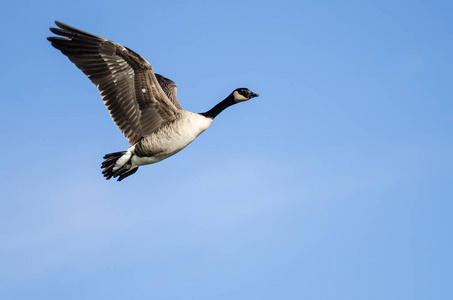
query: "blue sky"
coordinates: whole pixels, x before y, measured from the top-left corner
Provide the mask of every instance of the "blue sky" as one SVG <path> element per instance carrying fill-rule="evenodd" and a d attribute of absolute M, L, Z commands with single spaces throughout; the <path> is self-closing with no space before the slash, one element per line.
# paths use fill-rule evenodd
<path fill-rule="evenodd" d="M 453 128 L 453 30 L 451 1 L 78 1 L 13 1 L 1 4 L 2 43 L 0 109 L 2 171 L 0 175 L 0 299 L 402 299 L 451 299 L 452 260 Z M 103 154 L 126 149 L 129 144 L 111 120 L 94 85 L 46 40 L 55 19 L 123 44 L 144 56 L 156 71 L 176 81 L 181 107 L 196 112 L 206 111 L 236 88 L 244 86 L 260 94 L 259 98 L 227 109 L 192 145 L 168 160 L 144 168 L 120 183 L 103 179 L 100 167 Z"/>

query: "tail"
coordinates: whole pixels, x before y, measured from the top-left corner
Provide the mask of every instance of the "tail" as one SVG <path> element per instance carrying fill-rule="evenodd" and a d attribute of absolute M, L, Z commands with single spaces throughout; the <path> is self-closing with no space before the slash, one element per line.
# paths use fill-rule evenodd
<path fill-rule="evenodd" d="M 120 181 L 129 176 L 135 173 L 138 169 L 138 167 L 131 169 L 132 165 L 131 160 L 131 155 L 126 156 L 128 153 L 128 151 L 121 151 L 123 152 L 118 152 L 107 154 L 103 157 L 105 160 L 100 167 L 104 169 L 102 172 L 107 181 L 113 177 L 115 178 L 119 176 L 118 181 Z M 116 164 L 121 157 L 123 161 L 126 160 L 122 165 L 115 167 Z"/>

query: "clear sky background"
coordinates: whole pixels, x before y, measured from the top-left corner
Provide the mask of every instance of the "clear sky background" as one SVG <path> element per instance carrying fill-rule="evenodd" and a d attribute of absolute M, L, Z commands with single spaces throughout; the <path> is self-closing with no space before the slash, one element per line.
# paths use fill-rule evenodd
<path fill-rule="evenodd" d="M 0 6 L 0 21 L 2 29 L 0 98 L 1 104 L 0 299 L 361 299 L 452 299 L 453 125 L 453 2 L 449 1 L 132 1 L 58 1 L 3 1 Z M 138 172 L 120 183 L 103 179 L 100 166 L 104 154 L 126 149 L 129 144 L 111 120 L 93 83 L 46 40 L 55 19 L 120 43 L 143 55 L 156 71 L 176 81 L 181 107 L 196 112 L 206 111 L 234 89 L 245 86 L 261 96 L 228 109 L 188 148 L 161 163 L 140 168 Z"/>

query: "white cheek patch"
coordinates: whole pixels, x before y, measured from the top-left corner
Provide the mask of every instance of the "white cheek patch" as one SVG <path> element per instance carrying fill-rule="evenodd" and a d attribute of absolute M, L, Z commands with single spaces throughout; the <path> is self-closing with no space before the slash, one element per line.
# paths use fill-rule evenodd
<path fill-rule="evenodd" d="M 240 94 L 236 91 L 234 91 L 233 95 L 235 102 L 240 102 L 248 100 L 249 99 L 244 96 Z"/>

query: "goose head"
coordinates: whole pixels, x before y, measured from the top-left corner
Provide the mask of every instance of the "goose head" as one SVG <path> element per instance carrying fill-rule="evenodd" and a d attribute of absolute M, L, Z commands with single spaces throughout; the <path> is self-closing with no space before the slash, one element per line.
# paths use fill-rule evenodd
<path fill-rule="evenodd" d="M 246 88 L 238 88 L 232 92 L 233 100 L 237 103 L 249 100 L 255 97 L 258 97 L 259 95 L 253 92 Z"/>

